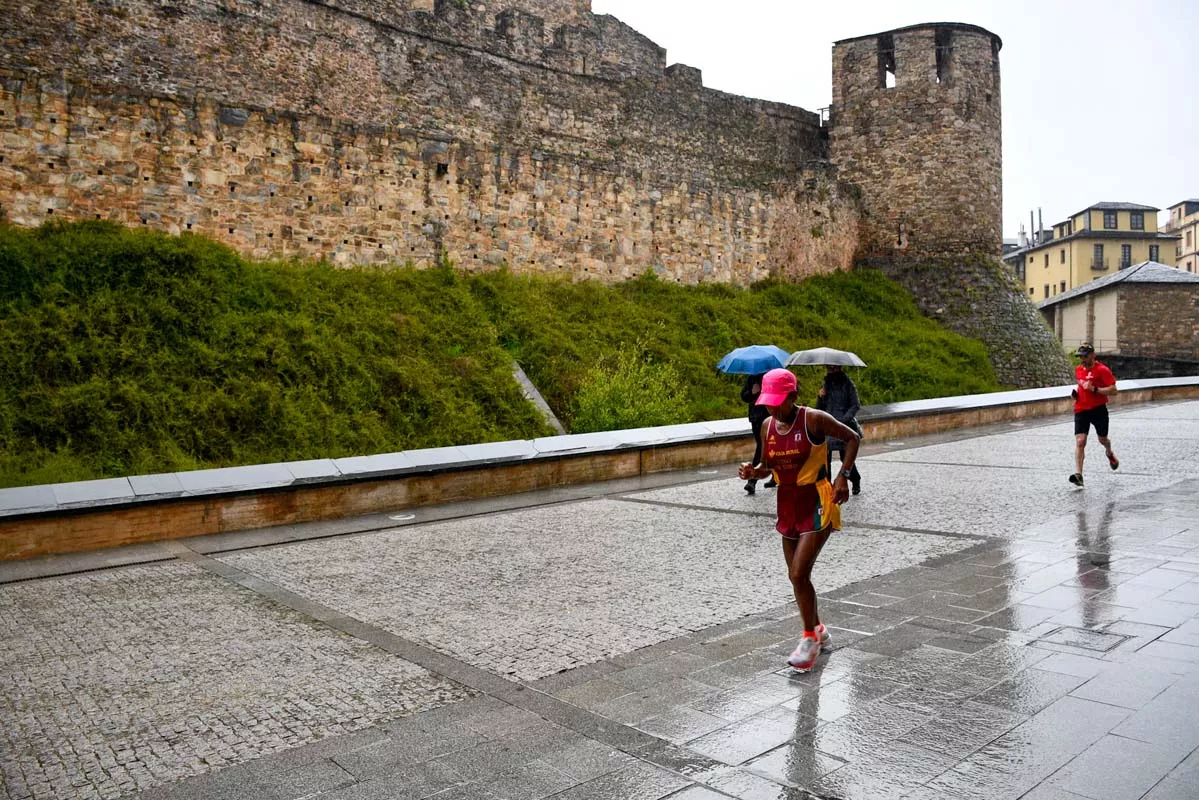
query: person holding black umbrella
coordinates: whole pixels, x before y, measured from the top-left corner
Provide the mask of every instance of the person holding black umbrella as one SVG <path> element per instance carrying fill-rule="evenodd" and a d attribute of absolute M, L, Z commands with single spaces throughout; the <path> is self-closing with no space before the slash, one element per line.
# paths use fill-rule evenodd
<path fill-rule="evenodd" d="M 827 412 L 841 423 L 852 429 L 861 437 L 862 430 L 856 418 L 861 406 L 855 384 L 843 370 L 840 365 L 831 364 L 826 366 L 826 375 L 823 384 L 818 393 L 816 408 Z M 844 466 L 846 445 L 841 439 L 829 438 L 828 443 L 828 468 L 831 475 L 831 460 L 834 452 L 839 453 L 839 459 Z M 850 469 L 849 478 L 854 496 L 860 493 L 861 477 L 855 463 Z"/>

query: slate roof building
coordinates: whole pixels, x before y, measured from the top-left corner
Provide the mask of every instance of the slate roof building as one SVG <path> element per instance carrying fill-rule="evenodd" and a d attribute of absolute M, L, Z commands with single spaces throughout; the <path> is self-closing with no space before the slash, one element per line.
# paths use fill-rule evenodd
<path fill-rule="evenodd" d="M 1146 261 L 1104 276 L 1040 302 L 1036 305 L 1066 349 L 1073 350 L 1083 342 L 1091 342 L 1099 353 L 1199 360 L 1199 276 L 1161 263 Z"/>

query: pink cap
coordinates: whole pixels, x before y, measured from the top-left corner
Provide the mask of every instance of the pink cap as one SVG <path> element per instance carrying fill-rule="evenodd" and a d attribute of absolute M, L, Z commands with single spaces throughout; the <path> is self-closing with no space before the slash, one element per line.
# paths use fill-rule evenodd
<path fill-rule="evenodd" d="M 776 368 L 763 375 L 761 392 L 757 401 L 757 405 L 776 406 L 781 405 L 788 395 L 797 391 L 797 381 L 793 373 L 783 368 Z"/>

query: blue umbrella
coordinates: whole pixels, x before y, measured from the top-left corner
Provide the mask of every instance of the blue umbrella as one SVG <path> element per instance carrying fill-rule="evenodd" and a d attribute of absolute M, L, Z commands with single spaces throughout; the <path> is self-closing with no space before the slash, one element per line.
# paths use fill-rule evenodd
<path fill-rule="evenodd" d="M 783 367 L 790 356 L 789 352 L 772 345 L 753 345 L 735 349 L 723 357 L 717 365 L 717 370 L 723 373 L 753 375 L 763 374 L 772 369 Z"/>

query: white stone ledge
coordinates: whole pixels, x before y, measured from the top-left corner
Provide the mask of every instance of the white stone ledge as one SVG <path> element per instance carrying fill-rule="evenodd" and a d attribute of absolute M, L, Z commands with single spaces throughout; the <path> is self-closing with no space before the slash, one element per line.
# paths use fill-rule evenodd
<path fill-rule="evenodd" d="M 598 455 L 623 451 L 672 447 L 700 442 L 751 436 L 750 424 L 745 417 L 686 424 L 425 449 L 337 459 L 323 459 L 0 489 L 0 519 L 132 505 L 177 498 L 193 499 L 251 493 L 280 488 L 345 483 L 465 469 L 479 466 Z M 1060 400 L 1069 397 L 1072 385 L 1025 390 L 929 399 L 863 407 L 858 420 L 868 422 Z M 1199 386 L 1199 377 L 1118 381 L 1121 392 Z"/>

